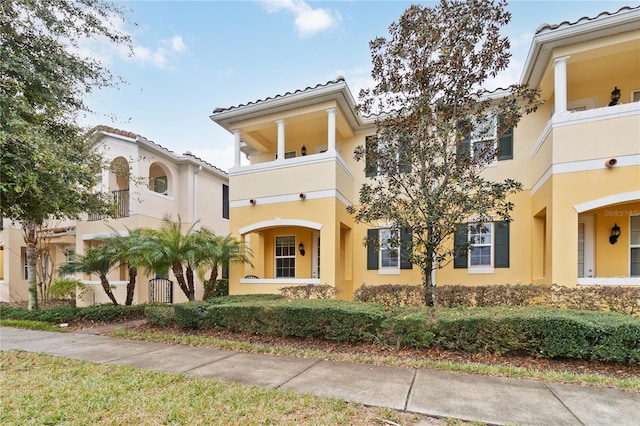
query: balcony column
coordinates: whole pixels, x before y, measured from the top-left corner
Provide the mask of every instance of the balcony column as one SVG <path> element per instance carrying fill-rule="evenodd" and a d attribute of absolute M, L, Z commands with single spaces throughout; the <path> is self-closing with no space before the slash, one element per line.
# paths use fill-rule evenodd
<path fill-rule="evenodd" d="M 281 119 L 276 121 L 277 125 L 277 161 L 284 161 L 285 157 L 285 121 Z"/>
<path fill-rule="evenodd" d="M 565 56 L 560 58 L 555 59 L 553 63 L 554 71 L 555 108 L 555 113 L 567 112 L 567 63 L 569 59 L 569 56 Z"/>
<path fill-rule="evenodd" d="M 336 108 L 331 108 L 326 110 L 328 117 L 328 152 L 336 152 Z"/>
<path fill-rule="evenodd" d="M 237 129 L 232 130 L 232 131 L 234 138 L 234 167 L 238 167 L 240 166 L 241 150 L 241 144 L 240 131 Z"/>

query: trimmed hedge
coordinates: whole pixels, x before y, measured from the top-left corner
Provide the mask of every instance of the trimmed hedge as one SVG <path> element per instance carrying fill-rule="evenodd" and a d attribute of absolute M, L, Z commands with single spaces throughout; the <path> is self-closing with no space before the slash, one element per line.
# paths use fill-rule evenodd
<path fill-rule="evenodd" d="M 340 293 L 340 290 L 333 286 L 326 284 L 319 285 L 311 284 L 306 284 L 304 285 L 292 286 L 280 288 L 279 292 L 283 297 L 291 299 L 335 299 L 335 296 Z"/>
<path fill-rule="evenodd" d="M 81 308 L 77 307 L 67 306 L 30 311 L 26 308 L 0 307 L 0 319 L 10 319 L 39 321 L 53 323 L 62 323 L 79 320 L 110 322 L 144 318 L 144 311 L 145 305 L 136 305 L 126 306 L 122 305 L 116 306 L 109 304 Z"/>
<path fill-rule="evenodd" d="M 146 320 L 149 325 L 164 327 L 172 326 L 176 324 L 175 316 L 174 307 L 173 305 L 157 305 L 146 305 L 144 312 Z"/>
<path fill-rule="evenodd" d="M 373 341 L 380 336 L 383 321 L 388 317 L 380 306 L 359 303 L 322 300 L 282 300 L 249 301 L 234 303 L 211 304 L 192 302 L 175 306 L 176 321 L 179 326 L 186 328 L 223 328 L 231 331 L 265 335 L 286 336 L 309 338 L 322 338 L 346 342 Z"/>
<path fill-rule="evenodd" d="M 221 328 L 236 332 L 266 335 L 318 338 L 348 342 L 371 342 L 418 348 L 438 347 L 443 349 L 477 353 L 522 353 L 532 356 L 548 358 L 572 358 L 635 364 L 640 364 L 640 318 L 614 313 L 561 310 L 541 307 L 443 308 L 405 308 L 385 309 L 379 305 L 329 300 L 279 300 L 263 296 L 235 296 L 221 299 L 221 303 L 191 302 L 174 306 L 176 323 L 182 328 Z"/>

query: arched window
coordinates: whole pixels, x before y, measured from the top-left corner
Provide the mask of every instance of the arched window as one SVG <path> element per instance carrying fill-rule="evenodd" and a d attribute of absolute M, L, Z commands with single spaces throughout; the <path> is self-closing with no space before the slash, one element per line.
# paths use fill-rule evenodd
<path fill-rule="evenodd" d="M 150 165 L 149 172 L 149 189 L 154 192 L 166 195 L 170 195 L 170 174 L 167 168 L 162 163 L 155 162 Z"/>

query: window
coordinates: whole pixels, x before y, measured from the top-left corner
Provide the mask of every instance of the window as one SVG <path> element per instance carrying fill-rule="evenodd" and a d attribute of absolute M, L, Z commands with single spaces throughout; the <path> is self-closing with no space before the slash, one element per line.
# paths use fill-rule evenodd
<path fill-rule="evenodd" d="M 149 188 L 154 192 L 166 195 L 168 188 L 168 180 L 166 175 L 164 176 L 150 177 L 149 179 L 150 183 Z"/>
<path fill-rule="evenodd" d="M 630 219 L 630 276 L 640 276 L 640 216 L 631 216 Z"/>
<path fill-rule="evenodd" d="M 492 258 L 491 254 L 492 250 L 492 223 L 478 223 L 468 226 L 469 232 L 469 243 L 471 244 L 469 252 L 469 267 L 492 267 Z"/>
<path fill-rule="evenodd" d="M 640 90 L 635 90 L 631 92 L 631 102 L 640 102 Z"/>
<path fill-rule="evenodd" d="M 377 228 L 367 230 L 367 270 L 385 270 L 412 269 L 411 256 L 411 245 L 412 237 L 410 229 Z"/>
<path fill-rule="evenodd" d="M 275 272 L 276 278 L 295 278 L 295 251 L 296 247 L 295 240 L 295 236 L 277 236 L 275 243 Z"/>
<path fill-rule="evenodd" d="M 285 154 L 284 158 L 287 159 L 293 158 L 297 157 L 297 151 L 295 150 L 291 150 L 293 151 L 286 151 Z"/>
<path fill-rule="evenodd" d="M 229 186 L 224 184 L 222 186 L 222 217 L 225 219 L 229 219 Z"/>
<path fill-rule="evenodd" d="M 380 229 L 379 233 L 380 247 L 379 251 L 380 257 L 380 268 L 399 268 L 399 233 L 397 229 Z"/>
<path fill-rule="evenodd" d="M 367 177 L 371 177 L 379 175 L 383 175 L 386 173 L 381 166 L 381 162 L 384 158 L 384 151 L 388 148 L 384 141 L 380 140 L 375 136 L 367 136 L 365 139 L 365 173 Z M 386 170 L 398 171 L 400 173 L 407 173 L 411 172 L 410 144 L 410 140 L 406 139 L 399 140 L 395 148 L 397 152 L 396 158 L 388 158 L 388 164 L 383 168 Z"/>
<path fill-rule="evenodd" d="M 478 161 L 483 160 L 487 161 L 493 157 L 495 148 L 496 152 L 496 159 L 499 161 L 513 159 L 513 128 L 500 129 L 502 135 L 496 144 L 497 132 L 496 122 L 499 124 L 499 120 L 494 117 L 488 117 L 485 120 L 475 123 L 472 132 L 461 132 L 467 133 L 467 137 L 460 142 L 456 148 L 457 157 L 461 160 L 470 157 L 472 152 L 474 160 Z"/>
<path fill-rule="evenodd" d="M 510 259 L 509 249 L 510 223 L 505 221 L 497 221 L 499 222 L 479 223 L 464 223 L 457 226 L 454 237 L 454 244 L 456 251 L 454 259 L 454 268 L 468 268 L 478 270 L 492 271 L 495 268 L 508 268 Z M 466 245 L 467 250 L 463 250 Z"/>

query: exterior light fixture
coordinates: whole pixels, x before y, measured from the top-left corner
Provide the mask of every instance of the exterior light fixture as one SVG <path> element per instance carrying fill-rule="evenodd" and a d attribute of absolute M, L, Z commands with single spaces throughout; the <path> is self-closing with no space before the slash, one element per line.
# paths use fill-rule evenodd
<path fill-rule="evenodd" d="M 305 145 L 303 145 L 301 149 L 301 154 L 302 156 L 306 156 L 307 152 L 307 149 Z"/>
<path fill-rule="evenodd" d="M 610 245 L 611 244 L 615 244 L 621 234 L 621 228 L 616 224 L 618 223 L 614 223 L 614 225 L 611 229 L 611 234 L 609 238 Z"/>
<path fill-rule="evenodd" d="M 615 86 L 613 91 L 611 93 L 611 101 L 609 104 L 609 106 L 613 106 L 617 105 L 619 100 L 621 96 L 621 91 Z"/>
<path fill-rule="evenodd" d="M 301 256 L 305 256 L 305 250 L 302 240 L 299 244 L 298 248 Z"/>

